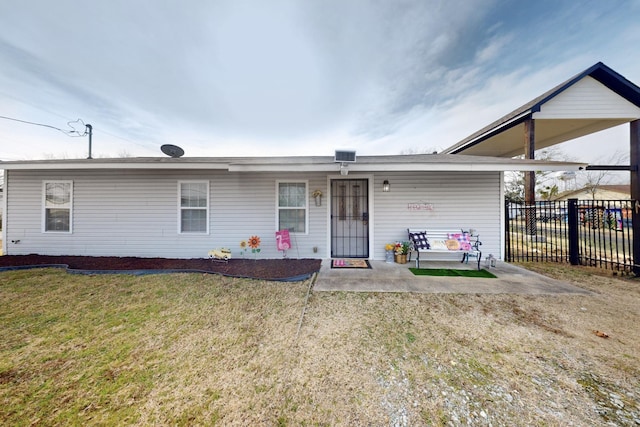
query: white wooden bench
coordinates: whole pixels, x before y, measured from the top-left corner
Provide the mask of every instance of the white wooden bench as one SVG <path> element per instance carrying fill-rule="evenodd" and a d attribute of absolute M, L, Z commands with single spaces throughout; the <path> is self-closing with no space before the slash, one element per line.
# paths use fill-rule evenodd
<path fill-rule="evenodd" d="M 473 236 L 461 229 L 421 229 L 411 228 L 407 230 L 410 244 L 409 261 L 411 257 L 411 252 L 416 252 L 416 268 L 420 268 L 420 254 L 436 253 L 441 254 L 462 255 L 461 262 L 468 262 L 470 257 L 477 257 L 477 268 L 480 269 L 481 256 L 481 252 L 479 248 L 481 244 L 477 236 Z"/>

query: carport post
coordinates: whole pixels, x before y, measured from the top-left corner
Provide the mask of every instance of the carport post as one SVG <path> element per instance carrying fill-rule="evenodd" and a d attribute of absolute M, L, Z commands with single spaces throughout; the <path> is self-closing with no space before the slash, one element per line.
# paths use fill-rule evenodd
<path fill-rule="evenodd" d="M 526 234 L 533 236 L 537 234 L 536 214 L 535 191 L 535 171 L 524 171 L 524 190 L 525 212 L 525 226 Z M 524 121 L 524 143 L 525 159 L 535 159 L 535 121 L 531 118 L 529 118 Z"/>
<path fill-rule="evenodd" d="M 569 261 L 571 265 L 579 265 L 579 243 L 578 220 L 578 210 L 577 205 L 578 199 L 568 199 L 568 209 L 567 213 L 568 237 Z"/>
<path fill-rule="evenodd" d="M 630 196 L 634 205 L 632 211 L 632 229 L 633 235 L 632 239 L 633 257 L 633 272 L 636 276 L 640 276 L 640 185 L 640 178 L 638 169 L 640 164 L 640 120 L 630 121 Z"/>

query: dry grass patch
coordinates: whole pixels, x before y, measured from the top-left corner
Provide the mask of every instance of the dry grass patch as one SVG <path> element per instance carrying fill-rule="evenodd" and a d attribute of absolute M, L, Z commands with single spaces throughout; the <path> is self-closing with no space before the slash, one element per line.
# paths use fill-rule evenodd
<path fill-rule="evenodd" d="M 12 272 L 0 274 L 0 316 L 3 326 L 0 337 L 0 419 L 3 423 L 66 424 L 208 424 L 225 417 L 234 420 L 244 411 L 255 416 L 262 409 L 268 415 L 270 403 L 259 390 L 271 390 L 279 380 L 282 348 L 291 345 L 306 289 L 303 283 L 290 284 L 226 279 L 216 276 L 191 274 L 147 276 L 75 276 L 52 270 L 34 270 L 26 272 Z"/>
<path fill-rule="evenodd" d="M 594 295 L 557 295 L 553 296 L 336 293 L 312 293 L 298 337 L 296 333 L 309 283 L 272 283 L 194 274 L 143 276 L 74 276 L 50 269 L 0 273 L 0 424 L 261 425 L 595 425 L 602 424 L 631 425 L 640 422 L 640 368 L 638 336 L 640 284 L 637 280 L 622 280 L 580 268 L 535 265 L 539 271 L 594 291 Z M 594 329 L 608 333 L 607 340 L 594 335 Z"/>

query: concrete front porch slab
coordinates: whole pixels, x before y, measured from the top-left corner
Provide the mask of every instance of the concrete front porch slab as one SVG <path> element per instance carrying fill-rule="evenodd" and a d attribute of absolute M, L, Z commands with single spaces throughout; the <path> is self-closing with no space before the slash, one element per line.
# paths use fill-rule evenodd
<path fill-rule="evenodd" d="M 415 276 L 409 269 L 414 263 L 402 264 L 388 263 L 381 261 L 370 261 L 372 269 L 331 269 L 331 259 L 325 259 L 317 276 L 313 287 L 315 291 L 344 292 L 400 292 L 478 294 L 528 294 L 532 295 L 559 294 L 576 294 L 591 295 L 591 292 L 571 284 L 553 279 L 510 264 L 498 261 L 496 268 L 487 269 L 498 277 L 494 279 L 454 277 Z M 421 262 L 421 268 L 430 268 L 473 269 L 472 263 L 464 264 L 457 262 Z"/>

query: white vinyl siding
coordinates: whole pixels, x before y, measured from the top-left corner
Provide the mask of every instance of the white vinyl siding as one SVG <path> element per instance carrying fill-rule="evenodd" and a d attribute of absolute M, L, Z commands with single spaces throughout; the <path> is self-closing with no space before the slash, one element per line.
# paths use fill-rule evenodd
<path fill-rule="evenodd" d="M 151 170 L 124 169 L 110 170 L 9 171 L 5 177 L 5 222 L 4 226 L 6 254 L 15 255 L 35 253 L 51 255 L 128 256 L 185 258 L 206 257 L 209 250 L 221 247 L 231 248 L 233 258 L 241 258 L 239 243 L 254 235 L 260 236 L 262 243 L 259 258 L 282 258 L 281 252 L 277 251 L 275 233 L 278 224 L 277 191 L 279 182 L 306 182 L 306 234 L 293 232 L 288 256 L 299 258 L 325 258 L 329 256 L 330 193 L 328 186 L 330 179 L 324 172 L 293 172 L 285 175 L 280 172 L 246 173 L 204 170 Z M 441 172 L 388 172 L 365 175 L 370 181 L 370 202 L 369 221 L 371 245 L 370 258 L 384 260 L 384 243 L 406 239 L 406 228 L 431 228 L 474 227 L 480 235 L 484 255 L 501 253 L 500 172 Z M 42 233 L 43 180 L 55 182 L 72 181 L 72 233 Z M 208 217 L 209 233 L 178 233 L 179 182 L 208 182 Z M 310 192 L 319 189 L 326 195 L 320 207 L 308 202 Z M 424 203 L 434 205 L 432 211 L 413 211 L 408 209 L 408 203 Z M 390 182 L 390 192 L 382 192 L 382 184 L 385 179 Z"/>
<path fill-rule="evenodd" d="M 373 259 L 384 259 L 384 247 L 386 243 L 407 240 L 407 228 L 441 229 L 474 228 L 479 235 L 483 244 L 481 248 L 484 257 L 492 253 L 498 259 L 501 253 L 501 183 L 500 172 L 436 172 L 408 173 L 376 174 L 374 186 L 375 198 L 375 239 L 373 251 Z M 383 182 L 386 178 L 390 184 L 390 192 L 382 192 Z M 409 204 L 420 206 L 424 209 L 410 209 Z M 438 255 L 431 254 L 432 259 Z"/>
<path fill-rule="evenodd" d="M 57 232 L 72 233 L 73 181 L 43 181 L 42 224 L 42 228 L 43 232 Z"/>
<path fill-rule="evenodd" d="M 587 76 L 541 106 L 541 110 L 533 115 L 534 119 L 593 119 L 636 118 L 640 117 L 640 109 L 590 76 Z"/>
<path fill-rule="evenodd" d="M 178 183 L 179 201 L 179 233 L 200 233 L 207 234 L 209 231 L 208 217 L 209 219 L 209 185 L 208 181 L 181 181 Z"/>
<path fill-rule="evenodd" d="M 289 230 L 290 232 L 297 233 L 307 234 L 308 224 L 307 216 L 308 204 L 307 190 L 308 186 L 307 181 L 279 181 L 277 184 L 277 205 L 278 213 L 277 230 Z"/>
<path fill-rule="evenodd" d="M 276 249 L 275 230 L 277 222 L 276 195 L 276 182 L 284 176 L 280 173 L 229 173 L 224 171 L 182 170 L 150 170 L 122 169 L 112 170 L 9 171 L 5 178 L 6 191 L 5 234 L 6 254 L 21 255 L 33 253 L 55 255 L 124 256 L 185 258 L 206 258 L 209 250 L 221 247 L 231 248 L 233 258 L 241 258 L 239 243 L 253 235 L 260 236 L 262 243 L 259 258 L 281 258 L 283 254 Z M 73 180 L 73 233 L 42 233 L 42 180 Z M 178 233 L 179 181 L 209 181 L 209 233 Z M 309 206 L 307 212 L 307 234 L 292 233 L 292 247 L 288 253 L 292 257 L 318 258 L 326 255 L 327 202 L 319 206 Z M 319 189 L 327 194 L 326 173 L 286 173 L 287 182 L 309 181 L 307 188 Z"/>

